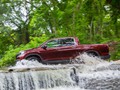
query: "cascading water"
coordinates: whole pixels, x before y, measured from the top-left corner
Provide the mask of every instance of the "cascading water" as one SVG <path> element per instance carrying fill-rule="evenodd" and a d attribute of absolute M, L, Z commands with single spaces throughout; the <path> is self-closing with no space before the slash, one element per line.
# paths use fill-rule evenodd
<path fill-rule="evenodd" d="M 1 72 L 0 75 L 0 90 L 59 90 L 57 89 L 64 90 L 106 90 L 119 90 L 120 86 L 120 64 L 118 63 L 104 61 L 96 57 L 89 56 L 85 54 L 84 54 L 77 57 L 76 58 L 73 63 L 74 64 L 70 64 L 62 65 L 63 64 L 55 65 L 44 65 L 34 61 L 35 62 L 24 60 L 20 62 L 17 62 L 15 66 L 10 68 L 9 70 L 13 69 L 13 72 Z"/>
<path fill-rule="evenodd" d="M 45 70 L 47 71 L 36 71 L 20 72 L 5 73 L 1 73 L 0 76 L 1 77 L 0 80 L 1 84 L 0 82 L 0 90 L 39 90 L 44 88 L 44 89 L 56 87 L 61 86 L 74 86 L 75 81 L 74 83 L 70 78 L 69 73 L 71 72 L 68 72 L 70 70 L 67 70 L 67 72 L 67 74 L 65 70 L 61 70 L 49 71 Z"/>

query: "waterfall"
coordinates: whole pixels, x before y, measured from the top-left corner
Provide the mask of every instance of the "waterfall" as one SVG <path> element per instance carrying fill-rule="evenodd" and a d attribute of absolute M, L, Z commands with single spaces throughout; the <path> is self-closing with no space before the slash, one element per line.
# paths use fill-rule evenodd
<path fill-rule="evenodd" d="M 4 73 L 0 73 L 0 90 L 39 90 L 43 88 L 50 88 L 62 86 L 74 86 L 75 84 L 75 83 L 71 78 L 70 76 L 71 70 L 67 70 L 63 69 L 65 70 L 56 70 L 50 71 L 52 70 L 38 71 L 34 71 L 22 72 L 18 72 Z"/>
<path fill-rule="evenodd" d="M 72 64 L 68 64 L 48 65 L 44 65 L 37 62 L 33 62 L 24 60 L 20 62 L 16 63 L 16 65 L 12 67 L 8 67 L 11 72 L 0 72 L 0 90 L 74 90 L 72 89 L 77 90 L 119 90 L 120 86 L 120 63 L 118 62 L 110 62 L 104 61 L 98 58 L 94 57 L 87 56 L 84 54 L 85 55 L 78 56 Z"/>

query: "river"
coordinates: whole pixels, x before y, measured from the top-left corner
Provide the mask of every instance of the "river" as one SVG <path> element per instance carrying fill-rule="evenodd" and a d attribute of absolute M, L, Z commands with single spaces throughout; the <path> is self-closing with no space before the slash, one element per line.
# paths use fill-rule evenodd
<path fill-rule="evenodd" d="M 85 54 L 82 55 L 77 57 L 73 63 L 74 64 L 68 64 L 64 65 L 60 64 L 56 65 L 44 65 L 34 61 L 35 62 L 24 60 L 20 62 L 17 62 L 15 66 L 12 66 L 8 68 L 14 70 L 11 72 L 1 72 L 0 75 L 0 90 L 74 90 L 72 89 L 77 90 L 119 90 L 120 88 L 120 64 L 115 62 L 108 62 L 100 59 L 96 57 L 89 56 Z"/>

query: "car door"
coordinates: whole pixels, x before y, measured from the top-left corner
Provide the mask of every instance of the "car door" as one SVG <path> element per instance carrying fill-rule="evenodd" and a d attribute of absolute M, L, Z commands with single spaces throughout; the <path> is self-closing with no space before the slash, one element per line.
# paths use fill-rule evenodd
<path fill-rule="evenodd" d="M 44 44 L 44 46 L 47 46 L 47 48 L 42 51 L 41 55 L 44 61 L 45 60 L 47 61 L 50 60 L 48 61 L 53 60 L 67 60 L 76 56 L 77 49 L 76 46 L 74 39 L 75 38 L 58 38 L 60 39 L 55 39 L 51 40 Z"/>
<path fill-rule="evenodd" d="M 59 42 L 62 42 L 62 46 L 57 49 L 60 56 L 61 60 L 67 60 L 73 58 L 78 55 L 78 48 L 77 50 L 74 38 L 63 38 L 65 39 L 60 39 Z"/>
<path fill-rule="evenodd" d="M 60 46 L 58 42 L 59 42 L 58 39 L 55 39 L 51 40 L 45 43 L 43 46 L 46 46 L 46 49 L 43 49 L 42 53 L 41 51 L 41 56 L 43 60 L 47 61 L 50 60 L 60 60 L 61 58 L 60 53 L 59 55 L 58 49 Z"/>

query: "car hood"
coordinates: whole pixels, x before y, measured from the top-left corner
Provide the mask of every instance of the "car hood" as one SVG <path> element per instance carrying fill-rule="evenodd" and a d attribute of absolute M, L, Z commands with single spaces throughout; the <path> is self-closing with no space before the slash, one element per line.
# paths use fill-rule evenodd
<path fill-rule="evenodd" d="M 40 47 L 36 47 L 38 48 L 34 48 L 26 50 L 24 51 L 28 53 L 29 52 L 39 52 L 44 50 Z"/>

